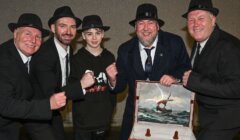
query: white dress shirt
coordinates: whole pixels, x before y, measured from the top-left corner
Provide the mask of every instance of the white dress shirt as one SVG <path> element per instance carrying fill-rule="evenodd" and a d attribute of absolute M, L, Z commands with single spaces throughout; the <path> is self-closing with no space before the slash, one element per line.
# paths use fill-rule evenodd
<path fill-rule="evenodd" d="M 143 49 L 147 47 L 143 46 L 143 44 L 139 42 L 139 48 L 142 64 L 144 71 L 145 69 L 145 63 L 148 56 L 147 55 L 146 51 Z M 158 36 L 157 36 L 153 43 L 151 48 L 154 47 L 151 51 L 152 63 L 153 65 L 156 49 L 158 40 Z"/>
<path fill-rule="evenodd" d="M 31 56 L 28 57 L 22 53 L 18 48 L 17 51 L 18 51 L 23 62 L 25 65 L 27 63 L 28 72 L 29 74 L 30 66 L 29 65 L 31 60 Z"/>
<path fill-rule="evenodd" d="M 200 55 L 202 51 L 206 44 L 208 40 L 207 38 L 205 41 L 201 42 L 197 42 L 196 45 L 199 43 L 200 43 L 200 47 L 201 45 L 199 52 Z M 194 53 L 194 55 L 191 61 L 191 65 L 193 66 L 195 59 L 195 58 L 197 51 L 197 46 Z"/>
<path fill-rule="evenodd" d="M 58 53 L 61 67 L 62 77 L 62 86 L 65 86 L 66 84 L 66 75 L 67 77 L 66 72 L 66 57 L 67 53 L 69 57 L 70 52 L 70 46 L 67 46 L 67 51 L 61 46 L 58 40 L 54 37 L 54 42 L 56 46 Z M 70 66 L 68 63 L 68 72 L 70 72 Z M 68 60 L 70 60 L 69 58 Z"/>

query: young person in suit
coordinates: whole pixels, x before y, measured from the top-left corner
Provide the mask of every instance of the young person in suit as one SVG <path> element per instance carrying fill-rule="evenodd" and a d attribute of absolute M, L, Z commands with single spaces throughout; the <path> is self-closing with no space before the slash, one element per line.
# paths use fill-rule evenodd
<path fill-rule="evenodd" d="M 76 99 L 83 98 L 84 94 L 77 91 L 73 91 L 72 89 L 76 89 L 82 92 L 82 89 L 87 87 L 95 82 L 93 75 L 91 73 L 87 73 L 83 76 L 81 80 L 66 87 L 68 79 L 68 76 L 70 72 L 70 62 L 72 54 L 72 49 L 70 45 L 73 39 L 75 38 L 77 29 L 81 25 L 81 20 L 75 16 L 70 7 L 64 6 L 56 9 L 52 17 L 49 19 L 48 24 L 53 34 L 53 37 L 49 38 L 41 47 L 39 51 L 33 58 L 33 71 L 38 83 L 39 83 L 40 87 L 43 92 L 39 97 L 39 98 L 51 96 L 53 92 L 65 91 L 68 99 Z M 53 117 L 50 123 L 52 129 L 56 137 L 56 140 L 64 140 L 65 138 L 63 123 L 61 114 L 59 110 L 55 110 L 53 113 Z"/>
<path fill-rule="evenodd" d="M 111 93 L 109 89 L 108 83 L 108 79 L 105 68 L 116 61 L 114 55 L 101 45 L 104 35 L 105 31 L 109 30 L 110 26 L 104 26 L 101 19 L 98 15 L 90 15 L 84 17 L 82 27 L 79 31 L 86 42 L 86 46 L 80 49 L 77 53 L 73 58 L 72 64 L 72 68 L 69 82 L 79 81 L 80 78 L 88 71 L 92 72 L 96 78 L 95 84 L 90 87 L 84 89 L 86 93 L 84 100 L 79 100 L 73 101 L 73 116 L 75 135 L 75 140 L 105 140 L 107 130 L 109 129 L 112 118 L 112 114 L 116 103 L 116 95 Z"/>
<path fill-rule="evenodd" d="M 50 120 L 52 117 L 52 110 L 62 107 L 66 104 L 66 98 L 63 92 L 52 95 L 47 98 L 43 98 L 40 100 L 34 100 L 32 99 L 35 94 L 35 82 L 31 74 L 31 56 L 38 51 L 42 42 L 42 38 L 48 35 L 50 32 L 42 28 L 42 24 L 41 20 L 37 15 L 30 13 L 23 13 L 19 18 L 17 23 L 11 23 L 8 25 L 9 29 L 13 32 L 13 38 L 4 43 L 0 45 L 0 101 L 0 140 L 19 140 L 19 127 L 18 123 L 24 124 L 32 135 L 31 127 L 28 127 L 27 122 L 31 120 Z M 47 138 L 51 139 L 51 133 L 44 131 L 39 131 L 39 134 L 43 135 Z"/>
<path fill-rule="evenodd" d="M 231 140 L 236 133 L 240 130 L 240 85 L 240 40 L 220 29 L 216 22 L 216 17 L 218 14 L 219 10 L 213 6 L 211 0 L 191 0 L 188 10 L 183 16 L 187 21 L 188 31 L 195 41 L 193 45 L 193 48 L 191 56 L 193 64 L 193 69 L 184 73 L 183 80 L 183 84 L 189 89 L 196 93 L 196 98 L 199 108 L 199 121 L 201 129 L 199 134 L 197 137 L 198 140 Z"/>
<path fill-rule="evenodd" d="M 162 84 L 168 86 L 174 83 L 180 82 L 184 71 L 188 70 L 190 67 L 190 60 L 185 47 L 183 40 L 178 36 L 174 34 L 166 32 L 159 28 L 164 25 L 164 21 L 158 18 L 157 9 L 153 4 L 144 3 L 138 6 L 136 16 L 136 18 L 128 23 L 134 27 L 137 36 L 124 43 L 119 47 L 118 52 L 118 56 L 115 69 L 114 64 L 108 67 L 108 74 L 110 78 L 110 82 L 114 88 L 114 92 L 119 92 L 125 89 L 126 85 L 128 85 L 128 96 L 124 113 L 120 137 L 120 140 L 127 140 L 129 137 L 133 126 L 134 106 L 134 102 L 135 80 L 143 80 L 158 81 Z"/>

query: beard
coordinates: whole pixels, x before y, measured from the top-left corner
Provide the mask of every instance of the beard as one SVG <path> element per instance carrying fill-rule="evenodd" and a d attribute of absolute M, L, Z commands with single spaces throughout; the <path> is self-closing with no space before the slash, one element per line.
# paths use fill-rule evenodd
<path fill-rule="evenodd" d="M 140 36 L 138 36 L 140 42 L 143 46 L 147 47 L 151 45 L 152 45 L 156 38 L 156 36 L 154 36 L 148 39 L 146 39 Z"/>

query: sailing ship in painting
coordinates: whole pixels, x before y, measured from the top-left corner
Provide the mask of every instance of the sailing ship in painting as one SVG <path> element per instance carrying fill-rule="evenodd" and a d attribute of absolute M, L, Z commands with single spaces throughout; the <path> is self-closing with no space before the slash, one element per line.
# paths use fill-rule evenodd
<path fill-rule="evenodd" d="M 137 121 L 157 123 L 166 124 L 175 124 L 179 125 L 188 126 L 190 123 L 190 113 L 191 108 L 190 104 L 191 98 L 191 94 L 186 92 L 182 87 L 180 90 L 179 86 L 172 86 L 171 88 L 160 86 L 162 85 L 154 84 L 150 84 L 146 86 L 146 85 L 142 84 L 140 88 L 138 89 L 139 99 L 137 107 L 138 108 L 137 115 Z"/>
<path fill-rule="evenodd" d="M 164 99 L 157 102 L 156 110 L 159 111 L 163 112 L 164 113 L 168 113 L 172 112 L 172 109 L 167 109 L 166 107 L 168 102 L 173 101 L 173 99 L 170 99 L 171 95 L 171 93 L 170 93 L 167 99 Z"/>

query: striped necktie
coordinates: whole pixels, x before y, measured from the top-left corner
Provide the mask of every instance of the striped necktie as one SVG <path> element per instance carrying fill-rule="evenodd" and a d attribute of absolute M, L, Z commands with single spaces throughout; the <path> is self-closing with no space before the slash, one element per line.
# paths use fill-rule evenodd
<path fill-rule="evenodd" d="M 149 78 L 152 71 L 152 63 L 151 50 L 155 47 L 153 47 L 149 49 L 145 48 L 143 49 L 145 50 L 147 54 L 147 58 L 145 62 L 145 73 L 148 78 Z"/>

